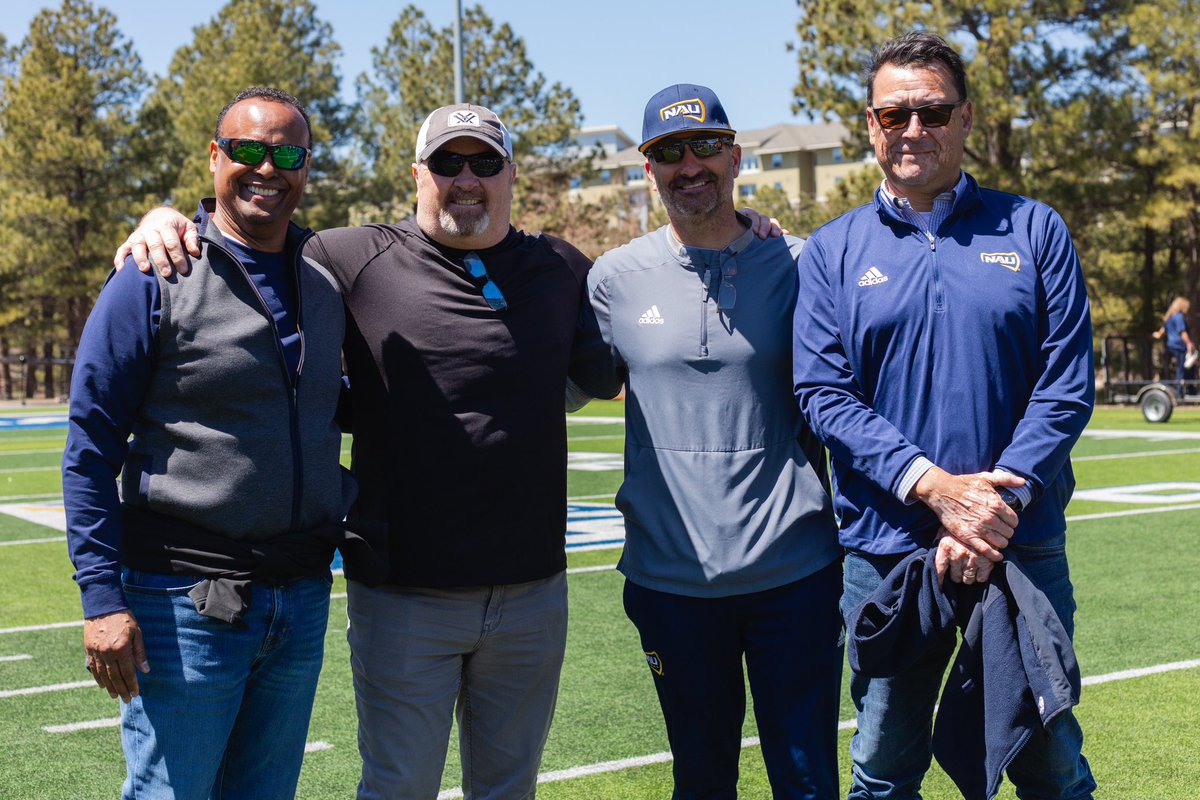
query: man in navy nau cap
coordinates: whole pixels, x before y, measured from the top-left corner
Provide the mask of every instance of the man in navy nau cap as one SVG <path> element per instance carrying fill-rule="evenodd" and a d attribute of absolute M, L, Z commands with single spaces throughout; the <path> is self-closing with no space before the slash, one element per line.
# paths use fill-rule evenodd
<path fill-rule="evenodd" d="M 791 397 L 791 323 L 797 288 L 796 263 L 803 241 L 793 237 L 759 240 L 732 201 L 742 153 L 719 98 L 707 87 L 679 83 L 655 94 L 645 108 L 642 142 L 646 173 L 665 205 L 671 223 L 599 258 L 589 274 L 584 324 L 602 337 L 608 358 L 588 363 L 591 374 L 572 374 L 584 391 L 606 397 L 627 384 L 625 481 L 616 499 L 626 521 L 626 545 L 620 562 L 626 611 L 637 628 L 663 712 L 674 759 L 675 798 L 735 798 L 745 707 L 743 657 L 746 664 L 766 768 L 775 798 L 834 798 L 837 792 L 837 721 L 843 652 L 838 604 L 841 580 L 840 555 L 820 450 Z"/>

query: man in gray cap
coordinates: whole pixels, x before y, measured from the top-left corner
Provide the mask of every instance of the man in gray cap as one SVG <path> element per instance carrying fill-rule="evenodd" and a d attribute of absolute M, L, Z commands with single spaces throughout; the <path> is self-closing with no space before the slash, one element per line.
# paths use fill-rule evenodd
<path fill-rule="evenodd" d="M 509 224 L 516 169 L 509 132 L 491 110 L 470 104 L 434 110 L 419 132 L 412 169 L 419 190 L 416 217 L 396 224 L 327 230 L 310 239 L 304 253 L 328 268 L 340 286 L 349 316 L 343 350 L 350 375 L 354 433 L 353 469 L 361 488 L 350 518 L 386 521 L 390 530 L 391 573 L 378 588 L 348 580 L 349 633 L 363 763 L 359 798 L 433 798 L 438 794 L 456 705 L 465 797 L 531 798 L 557 695 L 567 625 L 566 558 L 565 388 L 569 366 L 583 349 L 574 340 L 590 262 L 570 244 L 550 236 L 525 234 Z M 177 264 L 193 234 L 171 210 L 154 210 L 127 244 L 147 270 L 146 239 L 171 242 Z"/>
<path fill-rule="evenodd" d="M 625 576 L 624 607 L 637 628 L 656 688 L 674 757 L 675 798 L 734 798 L 745 708 L 743 656 L 746 664 L 767 771 L 775 798 L 834 798 L 837 792 L 837 723 L 841 669 L 840 556 L 820 449 L 804 424 L 791 394 L 791 323 L 796 294 L 795 263 L 803 242 L 791 237 L 759 240 L 733 205 L 733 188 L 742 154 L 719 98 L 707 87 L 681 84 L 658 92 L 646 105 L 641 150 L 648 157 L 644 169 L 667 209 L 670 224 L 598 258 L 588 278 L 589 303 L 582 322 L 606 343 L 606 359 L 589 362 L 572 377 L 593 396 L 609 396 L 626 383 L 625 481 L 616 499 L 626 521 L 626 545 L 618 567 Z"/>

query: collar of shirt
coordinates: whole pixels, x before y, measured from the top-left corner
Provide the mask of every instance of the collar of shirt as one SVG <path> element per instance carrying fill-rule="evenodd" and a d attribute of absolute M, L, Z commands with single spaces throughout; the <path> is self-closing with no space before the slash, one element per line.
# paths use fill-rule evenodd
<path fill-rule="evenodd" d="M 911 202 L 906 198 L 898 197 L 891 192 L 885 178 L 881 183 L 881 191 L 886 201 L 898 210 L 907 219 L 927 233 L 935 231 L 950 213 L 956 198 L 966 190 L 967 184 L 966 173 L 960 170 L 959 178 L 953 188 L 936 196 L 933 203 L 933 209 L 929 212 L 919 212 L 912 208 Z"/>

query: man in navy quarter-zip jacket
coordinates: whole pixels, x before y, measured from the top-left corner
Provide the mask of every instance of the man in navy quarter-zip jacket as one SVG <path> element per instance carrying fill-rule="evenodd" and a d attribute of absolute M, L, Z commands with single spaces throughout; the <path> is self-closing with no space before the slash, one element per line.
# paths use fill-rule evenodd
<path fill-rule="evenodd" d="M 1065 508 L 1075 485 L 1068 454 L 1090 417 L 1094 399 L 1089 306 L 1079 263 L 1067 228 L 1055 210 L 1034 200 L 983 188 L 960 168 L 973 114 L 961 57 L 934 33 L 909 33 L 878 48 L 867 76 L 868 133 L 885 178 L 873 201 L 816 230 L 800 257 L 794 329 L 794 391 L 801 410 L 831 453 L 841 543 L 847 549 L 842 607 L 847 619 L 909 551 L 936 546 L 938 576 L 967 584 L 984 581 L 1006 550 L 1013 551 L 1033 584 L 1045 593 L 1069 636 L 1075 607 L 1065 554 Z M 917 798 L 931 758 L 931 725 L 936 694 L 955 643 L 950 637 L 900 676 L 884 679 L 853 675 L 851 686 L 859 723 L 850 748 L 854 764 L 851 798 Z M 1007 770 L 1022 797 L 1090 799 L 1096 787 L 1082 749 L 1082 733 L 1073 713 L 1065 713 L 1045 735 L 1034 735 Z"/>
<path fill-rule="evenodd" d="M 837 793 L 837 720 L 842 659 L 839 613 L 840 558 L 819 446 L 807 431 L 790 392 L 791 323 L 796 287 L 795 258 L 804 242 L 794 238 L 758 239 L 733 207 L 733 185 L 742 155 L 720 101 L 707 87 L 680 83 L 657 93 L 646 105 L 641 150 L 647 157 L 645 168 L 668 213 L 670 224 L 600 257 L 589 275 L 584 328 L 598 330 L 608 357 L 588 362 L 594 371 L 572 373 L 582 389 L 596 396 L 610 396 L 626 382 L 625 480 L 615 500 L 626 521 L 626 544 L 618 568 L 625 576 L 625 609 L 638 630 L 662 709 L 672 750 L 675 798 L 735 798 L 745 707 L 744 656 L 768 776 L 774 798 L 831 800 Z"/>
<path fill-rule="evenodd" d="M 239 94 L 220 112 L 209 154 L 216 204 L 202 204 L 196 216 L 203 246 L 188 275 L 166 278 L 127 268 L 110 276 L 83 331 L 73 377 L 63 476 L 69 547 L 82 597 L 86 664 L 99 685 L 121 700 L 121 738 L 127 766 L 124 798 L 294 797 L 323 653 L 331 580 L 329 565 L 355 485 L 339 464 L 341 434 L 333 420 L 342 386 L 340 356 L 345 314 L 336 283 L 324 269 L 301 256 L 308 233 L 289 222 L 305 188 L 311 133 L 307 113 L 295 98 L 276 89 L 256 86 Z"/>

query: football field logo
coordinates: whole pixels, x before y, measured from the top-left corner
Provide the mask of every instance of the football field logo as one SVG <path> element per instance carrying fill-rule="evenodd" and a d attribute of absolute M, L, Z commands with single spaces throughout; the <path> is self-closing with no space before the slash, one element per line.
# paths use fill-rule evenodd
<path fill-rule="evenodd" d="M 663 666 L 662 661 L 656 651 L 644 651 L 644 653 L 647 663 L 651 670 L 651 671 L 660 676 L 663 676 Z"/>
<path fill-rule="evenodd" d="M 665 122 L 680 116 L 702 123 L 706 121 L 706 107 L 699 97 L 687 100 L 679 101 L 660 109 L 660 119 Z"/>
<path fill-rule="evenodd" d="M 980 253 L 981 261 L 985 264 L 998 264 L 1014 272 L 1018 272 L 1020 268 L 1020 260 L 1019 255 L 1015 252 L 1009 252 L 1005 253 Z"/>

